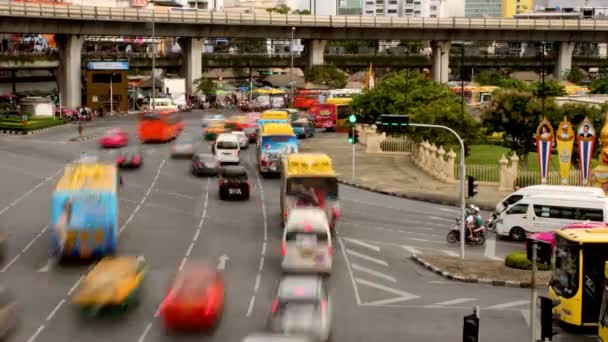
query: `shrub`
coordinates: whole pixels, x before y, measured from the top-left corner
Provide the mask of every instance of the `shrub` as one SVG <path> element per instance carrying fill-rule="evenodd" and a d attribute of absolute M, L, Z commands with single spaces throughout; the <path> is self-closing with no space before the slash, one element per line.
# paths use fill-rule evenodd
<path fill-rule="evenodd" d="M 0 120 L 0 130 L 7 130 L 21 132 L 27 131 L 25 132 L 33 131 L 56 126 L 62 125 L 66 123 L 66 121 L 62 119 L 44 118 L 35 118 L 28 121 L 27 127 L 23 127 L 21 119 L 4 119 Z"/>
<path fill-rule="evenodd" d="M 510 268 L 526 270 L 532 270 L 532 263 L 528 260 L 526 251 L 516 251 L 507 255 L 505 259 L 505 266 Z M 550 270 L 550 266 L 542 264 L 538 264 L 538 270 Z"/>

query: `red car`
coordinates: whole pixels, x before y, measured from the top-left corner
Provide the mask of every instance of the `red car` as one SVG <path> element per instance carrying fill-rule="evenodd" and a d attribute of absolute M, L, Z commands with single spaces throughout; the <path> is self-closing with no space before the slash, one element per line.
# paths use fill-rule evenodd
<path fill-rule="evenodd" d="M 143 160 L 141 152 L 136 148 L 132 148 L 122 151 L 116 160 L 117 166 L 120 168 L 138 168 L 142 166 Z"/>
<path fill-rule="evenodd" d="M 164 324 L 167 329 L 175 331 L 207 330 L 216 328 L 223 313 L 224 299 L 224 281 L 222 275 L 209 265 L 199 264 L 185 267 L 176 277 L 161 305 L 160 315 Z"/>
<path fill-rule="evenodd" d="M 106 148 L 114 148 L 123 147 L 128 145 L 128 136 L 127 132 L 121 129 L 113 129 L 108 131 L 100 138 L 99 142 L 101 147 Z"/>

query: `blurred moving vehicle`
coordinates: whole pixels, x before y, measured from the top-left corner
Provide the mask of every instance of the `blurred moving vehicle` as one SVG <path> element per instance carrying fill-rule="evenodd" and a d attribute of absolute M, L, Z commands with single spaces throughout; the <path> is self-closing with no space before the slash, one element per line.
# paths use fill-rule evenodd
<path fill-rule="evenodd" d="M 213 152 L 217 159 L 219 161 L 223 164 L 233 163 L 234 164 L 240 164 L 240 143 L 239 139 L 236 135 L 232 134 L 227 134 L 225 133 L 218 136 L 213 147 Z"/>
<path fill-rule="evenodd" d="M 194 152 L 194 139 L 192 136 L 184 134 L 177 138 L 173 143 L 171 147 L 171 157 L 176 158 L 188 157 L 189 158 L 193 156 Z"/>
<path fill-rule="evenodd" d="M 161 111 L 159 112 L 146 112 L 141 114 L 139 119 L 138 130 L 139 138 L 142 143 L 151 142 L 163 142 L 171 140 L 180 135 L 184 128 L 184 123 L 180 114 L 174 111 Z"/>
<path fill-rule="evenodd" d="M 117 166 L 121 168 L 139 168 L 143 163 L 143 158 L 141 152 L 139 148 L 133 147 L 134 148 L 129 148 L 122 151 L 120 153 L 116 160 Z"/>
<path fill-rule="evenodd" d="M 261 175 L 278 174 L 281 172 L 281 158 L 290 154 L 298 153 L 298 142 L 291 125 L 284 123 L 266 123 L 261 126 L 257 152 L 258 169 Z"/>
<path fill-rule="evenodd" d="M 229 166 L 223 168 L 220 174 L 219 187 L 219 196 L 222 201 L 233 197 L 237 197 L 241 199 L 248 200 L 250 195 L 250 187 L 246 170 L 243 166 Z"/>
<path fill-rule="evenodd" d="M 199 264 L 188 265 L 178 273 L 160 307 L 160 315 L 166 328 L 173 330 L 183 330 L 212 329 L 218 327 L 224 308 L 224 297 L 225 293 L 223 276 L 212 267 L 203 263 Z"/>
<path fill-rule="evenodd" d="M 196 176 L 214 176 L 218 175 L 221 166 L 220 162 L 216 159 L 214 155 L 207 153 L 198 153 L 193 156 L 192 161 L 192 173 Z"/>
<path fill-rule="evenodd" d="M 317 342 L 318 339 L 304 335 L 289 335 L 281 334 L 259 333 L 254 333 L 256 334 L 251 334 L 245 337 L 241 342 Z"/>
<path fill-rule="evenodd" d="M 106 132 L 99 140 L 100 146 L 104 148 L 115 148 L 127 146 L 129 141 L 127 132 L 119 128 L 115 128 L 117 129 L 112 129 Z"/>
<path fill-rule="evenodd" d="M 124 310 L 137 303 L 138 297 L 146 270 L 146 264 L 143 257 L 125 256 L 119 257 L 109 257 L 102 259 L 86 276 L 71 301 L 87 313 L 96 314 L 105 309 L 117 308 Z"/>
<path fill-rule="evenodd" d="M 326 281 L 321 276 L 283 276 L 279 283 L 275 298 L 272 304 L 272 310 L 268 322 L 270 332 L 282 333 L 290 335 L 295 334 L 302 334 L 315 337 L 322 341 L 327 341 L 331 338 L 332 315 L 332 305 Z"/>
<path fill-rule="evenodd" d="M 144 110 L 149 111 L 179 111 L 179 106 L 170 98 L 147 98 L 148 103 L 144 105 Z"/>
<path fill-rule="evenodd" d="M 67 257 L 88 258 L 114 254 L 116 250 L 118 234 L 118 188 L 120 179 L 116 165 L 109 163 L 77 163 L 66 166 L 63 176 L 59 181 L 52 196 L 51 211 L 51 224 L 52 254 L 60 259 Z"/>
<path fill-rule="evenodd" d="M 216 140 L 218 136 L 226 132 L 227 131 L 225 126 L 224 121 L 212 121 L 210 122 L 209 122 L 208 126 L 203 129 L 203 133 L 205 140 L 210 141 Z"/>
<path fill-rule="evenodd" d="M 291 211 L 284 229 L 281 250 L 282 258 L 282 270 L 286 273 L 317 273 L 330 274 L 332 269 L 333 248 L 330 229 L 325 212 L 319 208 L 298 208 Z"/>
<path fill-rule="evenodd" d="M 249 146 L 249 139 L 243 131 L 234 131 L 230 134 L 236 135 L 239 141 L 239 146 L 241 150 L 243 149 L 247 149 Z"/>
<path fill-rule="evenodd" d="M 95 151 L 82 152 L 78 160 L 79 163 L 95 163 L 99 162 L 100 158 L 97 152 Z"/>
<path fill-rule="evenodd" d="M 292 122 L 291 126 L 292 125 L 294 132 L 298 138 L 302 138 L 306 139 L 310 137 L 314 137 L 315 133 L 315 129 L 314 124 L 312 124 L 309 120 L 305 119 L 299 119 L 297 120 Z"/>
<path fill-rule="evenodd" d="M 214 122 L 224 122 L 225 120 L 225 116 L 221 114 L 211 114 L 204 117 L 203 116 L 202 123 L 202 127 L 204 128 L 208 127 L 209 123 Z"/>
<path fill-rule="evenodd" d="M 0 285 L 0 341 L 8 341 L 11 336 L 16 332 L 19 322 L 19 314 L 18 310 L 17 303 L 14 297 L 6 287 Z"/>

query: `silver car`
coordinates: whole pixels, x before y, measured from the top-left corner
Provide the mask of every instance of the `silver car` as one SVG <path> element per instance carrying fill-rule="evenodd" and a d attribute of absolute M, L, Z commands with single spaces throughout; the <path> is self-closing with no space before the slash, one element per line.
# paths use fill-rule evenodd
<path fill-rule="evenodd" d="M 321 276 L 284 276 L 281 280 L 278 286 L 277 293 L 272 305 L 272 310 L 269 318 L 268 325 L 271 332 L 289 335 L 305 335 L 318 338 L 321 341 L 329 341 L 331 336 L 332 316 L 332 305 L 326 282 Z"/>
<path fill-rule="evenodd" d="M 243 131 L 234 131 L 230 134 L 236 135 L 239 141 L 239 145 L 241 150 L 243 149 L 247 149 L 249 145 L 249 139 Z"/>
<path fill-rule="evenodd" d="M 16 301 L 6 288 L 0 285 L 0 341 L 5 341 L 14 333 L 17 328 L 18 324 L 18 313 Z"/>
<path fill-rule="evenodd" d="M 184 157 L 192 157 L 194 153 L 194 137 L 187 135 L 180 135 L 176 140 L 171 147 L 171 156 L 175 158 Z"/>

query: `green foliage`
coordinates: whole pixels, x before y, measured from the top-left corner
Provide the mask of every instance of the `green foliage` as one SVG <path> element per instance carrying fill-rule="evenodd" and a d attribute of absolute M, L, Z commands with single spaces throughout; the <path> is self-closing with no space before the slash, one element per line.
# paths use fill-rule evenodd
<path fill-rule="evenodd" d="M 296 10 L 292 12 L 292 14 L 301 15 L 311 15 L 311 11 L 307 9 L 303 9 L 305 10 Z"/>
<path fill-rule="evenodd" d="M 354 110 L 358 112 L 365 122 L 374 122 L 380 114 L 410 114 L 410 122 L 432 124 L 445 125 L 454 129 L 466 140 L 474 138 L 477 134 L 478 128 L 475 121 L 465 108 L 464 117 L 462 116 L 460 99 L 446 86 L 425 78 L 422 74 L 416 71 L 401 71 L 388 74 L 379 80 L 375 88 L 355 97 L 352 103 Z M 447 145 L 455 143 L 455 138 L 450 134 L 433 129 L 417 128 L 411 132 L 415 140 L 428 139 L 439 144 Z"/>
<path fill-rule="evenodd" d="M 6 118 L 0 119 L 0 130 L 7 130 L 19 132 L 27 132 L 34 131 L 46 128 L 62 125 L 67 123 L 64 119 L 54 119 L 51 117 L 35 117 L 29 120 L 27 126 L 23 127 L 21 117 L 12 117 L 10 118 Z"/>
<path fill-rule="evenodd" d="M 288 14 L 291 12 L 291 8 L 285 5 L 280 5 L 278 6 L 273 8 L 269 8 L 265 10 L 269 13 Z"/>
<path fill-rule="evenodd" d="M 475 75 L 474 81 L 478 83 L 483 86 L 496 86 L 505 89 L 511 89 L 528 90 L 531 88 L 527 83 L 520 80 L 509 78 L 507 74 L 497 71 L 483 71 Z"/>
<path fill-rule="evenodd" d="M 230 45 L 236 48 L 239 53 L 256 53 L 265 52 L 267 44 L 266 39 L 262 38 L 234 38 L 230 40 Z"/>
<path fill-rule="evenodd" d="M 532 266 L 532 262 L 527 259 L 527 255 L 526 251 L 516 251 L 507 255 L 505 259 L 505 266 L 510 268 L 526 270 L 531 270 Z M 538 264 L 538 270 L 545 271 L 550 270 L 550 266 L 542 264 Z"/>
<path fill-rule="evenodd" d="M 587 75 L 583 69 L 576 67 L 566 71 L 566 79 L 570 82 L 580 85 Z"/>
<path fill-rule="evenodd" d="M 545 80 L 543 85 L 543 82 L 534 82 L 532 87 L 532 91 L 535 96 L 541 98 L 554 97 L 559 96 L 563 96 L 566 94 L 565 89 L 557 80 Z"/>
<path fill-rule="evenodd" d="M 322 84 L 327 86 L 333 89 L 340 88 L 344 88 L 347 83 L 347 78 L 345 74 L 339 69 L 335 65 L 328 64 L 324 65 L 318 65 L 313 67 L 306 75 L 307 81 L 317 84 Z"/>
<path fill-rule="evenodd" d="M 204 94 L 213 94 L 217 90 L 217 86 L 211 79 L 207 78 L 199 78 L 201 79 L 196 80 L 195 84 L 196 82 L 197 91 Z"/>
<path fill-rule="evenodd" d="M 328 46 L 340 46 L 344 48 L 346 54 L 358 54 L 360 48 L 374 48 L 378 45 L 376 41 L 366 40 L 335 40 L 328 42 Z"/>

